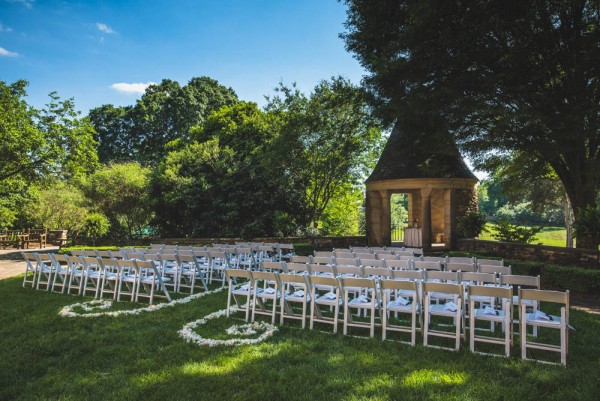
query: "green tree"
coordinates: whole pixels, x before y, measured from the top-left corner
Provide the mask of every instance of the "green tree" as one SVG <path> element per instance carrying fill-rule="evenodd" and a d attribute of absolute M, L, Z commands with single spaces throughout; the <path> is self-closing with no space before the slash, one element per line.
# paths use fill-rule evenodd
<path fill-rule="evenodd" d="M 262 235 L 289 234 L 294 224 L 292 216 L 298 207 L 292 195 L 296 192 L 282 177 L 284 172 L 272 167 L 268 157 L 276 132 L 273 127 L 275 117 L 263 112 L 253 103 L 240 102 L 232 106 L 226 106 L 211 114 L 202 125 L 192 129 L 192 143 L 187 145 L 180 142 L 172 144 L 173 149 L 158 169 L 153 182 L 153 193 L 163 195 L 155 206 L 157 223 L 162 233 L 176 235 L 221 235 L 250 237 Z"/>
<path fill-rule="evenodd" d="M 135 132 L 133 129 L 134 120 L 131 106 L 121 107 L 115 107 L 111 105 L 104 105 L 97 108 L 91 109 L 88 116 L 96 132 L 95 138 L 98 143 L 97 149 L 99 161 L 104 164 L 112 162 L 127 162 L 139 159 L 139 151 L 138 146 L 139 142 L 135 136 Z"/>
<path fill-rule="evenodd" d="M 234 160 L 234 155 L 231 149 L 221 149 L 218 139 L 214 138 L 200 143 L 195 141 L 180 149 L 169 152 L 164 161 L 160 163 L 152 177 L 151 194 L 154 201 L 155 223 L 161 235 L 169 237 L 187 236 L 196 237 L 222 235 L 225 223 L 224 217 L 226 213 L 227 204 L 221 201 L 219 188 L 222 178 L 230 174 L 231 166 Z"/>
<path fill-rule="evenodd" d="M 186 86 L 182 87 L 175 81 L 165 79 L 159 84 L 148 87 L 133 109 L 134 133 L 131 137 L 137 141 L 139 160 L 142 164 L 156 165 L 166 154 L 165 145 L 172 141 L 177 140 L 187 141 L 190 137 L 190 129 L 195 126 L 201 125 L 211 112 L 218 110 L 222 106 L 231 105 L 237 102 L 237 97 L 232 89 L 222 86 L 215 80 L 205 77 L 192 79 Z"/>
<path fill-rule="evenodd" d="M 61 101 L 55 93 L 50 93 L 50 101 L 45 110 L 36 110 L 25 102 L 27 81 L 21 80 L 10 84 L 0 81 L 0 227 L 6 228 L 14 224 L 33 225 L 27 212 L 31 207 L 31 202 L 35 195 L 32 190 L 34 184 L 47 184 L 57 180 L 78 179 L 93 171 L 97 164 L 97 159 L 93 137 L 93 128 L 87 119 L 79 119 L 72 100 Z"/>
<path fill-rule="evenodd" d="M 79 233 L 83 228 L 85 220 L 90 211 L 87 205 L 88 201 L 81 190 L 76 186 L 62 182 L 58 182 L 49 186 L 45 186 L 36 190 L 36 197 L 30 204 L 32 219 L 35 225 L 53 230 L 68 230 L 68 234 L 76 239 Z"/>
<path fill-rule="evenodd" d="M 335 77 L 328 81 L 321 81 L 308 97 L 301 93 L 294 87 L 279 86 L 277 95 L 270 99 L 267 110 L 281 118 L 281 133 L 273 147 L 284 152 L 279 159 L 272 158 L 296 182 L 305 188 L 305 202 L 307 209 L 306 221 L 312 228 L 317 228 L 322 215 L 333 195 L 342 193 L 341 188 L 347 184 L 360 185 L 367 173 L 373 168 L 381 148 L 381 134 L 379 120 L 374 118 L 368 105 L 363 90 L 342 77 Z"/>
<path fill-rule="evenodd" d="M 600 4 L 597 0 L 559 1 L 450 1 L 431 0 L 425 1 L 345 0 L 348 7 L 347 32 L 343 35 L 348 50 L 352 51 L 370 74 L 365 80 L 385 121 L 401 120 L 408 113 L 419 115 L 426 110 L 434 110 L 463 148 L 469 153 L 478 165 L 483 165 L 488 158 L 517 151 L 530 154 L 549 165 L 558 176 L 576 213 L 588 207 L 595 207 L 600 181 L 600 111 L 598 74 L 600 54 Z M 578 238 L 578 246 L 595 249 L 593 238 Z"/>
<path fill-rule="evenodd" d="M 27 81 L 21 80 L 9 85 L 0 80 L 0 183 L 10 179 L 31 181 L 54 177 L 69 178 L 88 173 L 95 168 L 97 161 L 93 138 L 93 128 L 87 119 L 78 119 L 72 100 L 61 101 L 55 93 L 50 93 L 50 102 L 46 109 L 39 111 L 29 106 L 25 101 Z"/>
<path fill-rule="evenodd" d="M 112 237 L 125 237 L 130 238 L 137 235 L 142 235 L 152 218 L 152 209 L 149 197 L 151 169 L 143 168 L 137 161 L 128 163 L 112 164 L 102 167 L 88 177 L 83 186 L 84 193 L 90 200 L 92 205 L 109 219 Z"/>
<path fill-rule="evenodd" d="M 100 213 L 94 212 L 86 216 L 83 222 L 83 229 L 88 237 L 92 237 L 93 247 L 95 244 L 97 237 L 105 235 L 109 232 L 110 227 L 110 223 L 107 217 Z"/>
<path fill-rule="evenodd" d="M 364 205 L 364 192 L 359 188 L 353 188 L 349 183 L 340 188 L 339 193 L 334 194 L 324 211 L 319 222 L 320 232 L 323 235 L 336 236 L 356 236 L 361 234 L 361 230 L 364 231 L 364 227 L 361 227 L 361 223 L 365 219 L 360 217 L 364 214 L 363 203 Z"/>

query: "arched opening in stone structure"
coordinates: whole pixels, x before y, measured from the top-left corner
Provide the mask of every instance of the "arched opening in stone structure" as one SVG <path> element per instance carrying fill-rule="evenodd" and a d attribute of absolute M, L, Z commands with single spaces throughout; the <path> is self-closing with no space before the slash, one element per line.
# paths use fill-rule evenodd
<path fill-rule="evenodd" d="M 391 228 L 391 240 L 392 246 L 398 246 L 404 242 L 404 232 L 406 227 L 410 225 L 409 216 L 409 194 L 405 193 L 395 193 L 391 195 L 390 202 L 390 210 L 391 216 L 390 220 Z"/>

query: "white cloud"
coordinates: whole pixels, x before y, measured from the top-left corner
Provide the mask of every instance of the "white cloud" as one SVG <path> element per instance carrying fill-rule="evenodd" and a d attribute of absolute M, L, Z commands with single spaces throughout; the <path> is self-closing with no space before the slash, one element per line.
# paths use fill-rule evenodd
<path fill-rule="evenodd" d="M 109 34 L 115 33 L 115 31 L 110 27 L 106 24 L 102 23 L 97 23 L 95 24 L 98 30 L 106 33 Z"/>
<path fill-rule="evenodd" d="M 4 25 L 0 22 L 0 32 L 12 32 L 13 30 L 12 28 Z"/>
<path fill-rule="evenodd" d="M 157 84 L 154 82 L 149 82 L 145 83 L 116 83 L 111 85 L 111 88 L 120 92 L 128 94 L 143 94 L 148 86 Z"/>
<path fill-rule="evenodd" d="M 9 57 L 15 57 L 19 56 L 19 54 L 15 52 L 12 52 L 3 48 L 4 47 L 0 47 L 0 56 Z"/>
<path fill-rule="evenodd" d="M 35 0 L 7 0 L 8 2 L 13 3 L 18 3 L 22 4 L 27 8 L 31 9 Z"/>

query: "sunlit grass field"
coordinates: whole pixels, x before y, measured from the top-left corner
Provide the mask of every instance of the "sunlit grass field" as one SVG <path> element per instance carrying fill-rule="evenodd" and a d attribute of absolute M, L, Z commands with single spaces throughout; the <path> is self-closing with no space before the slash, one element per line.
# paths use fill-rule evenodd
<path fill-rule="evenodd" d="M 185 304 L 131 316 L 82 318 L 58 316 L 63 307 L 83 300 L 79 297 L 21 288 L 21 278 L 0 280 L 0 400 L 397 400 L 597 400 L 600 388 L 600 316 L 571 310 L 571 322 L 577 331 L 571 333 L 567 368 L 521 360 L 517 335 L 511 358 L 481 356 L 468 352 L 468 343 L 463 342 L 461 351 L 455 352 L 407 345 L 392 341 L 381 341 L 379 329 L 374 340 L 331 334 L 329 327 L 319 326 L 317 331 L 302 330 L 296 322 L 286 323 L 270 338 L 256 345 L 206 347 L 187 342 L 176 333 L 187 323 L 226 307 L 226 292 L 220 292 Z M 242 323 L 241 318 L 223 317 L 198 327 L 195 332 L 208 338 L 224 338 L 226 327 Z M 146 305 L 121 302 L 118 309 L 137 308 Z"/>
<path fill-rule="evenodd" d="M 544 227 L 542 231 L 536 235 L 537 240 L 532 243 L 536 244 L 540 244 L 544 245 L 561 247 L 565 247 L 566 243 L 566 229 L 563 227 Z M 495 224 L 491 223 L 487 223 L 486 226 L 487 232 L 482 233 L 478 239 L 495 241 L 497 240 L 491 236 L 496 233 Z"/>

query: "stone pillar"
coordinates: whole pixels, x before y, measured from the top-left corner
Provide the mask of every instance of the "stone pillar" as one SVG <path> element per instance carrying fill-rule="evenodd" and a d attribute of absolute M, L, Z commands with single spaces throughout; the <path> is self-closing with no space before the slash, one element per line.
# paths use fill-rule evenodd
<path fill-rule="evenodd" d="M 456 199 L 455 194 L 453 189 L 444 189 L 444 237 L 445 247 L 449 249 L 456 249 L 456 241 L 457 237 L 456 232 Z"/>
<path fill-rule="evenodd" d="M 421 196 L 421 206 L 422 236 L 422 243 L 424 249 L 431 249 L 432 240 L 431 219 L 431 196 L 432 188 L 423 188 L 420 190 Z"/>
<path fill-rule="evenodd" d="M 381 238 L 383 246 L 391 246 L 391 194 L 386 190 L 379 191 L 381 201 L 380 226 Z"/>
<path fill-rule="evenodd" d="M 381 234 L 381 198 L 378 191 L 367 191 L 366 196 L 366 227 L 367 241 L 369 246 L 383 246 L 383 242 Z"/>

